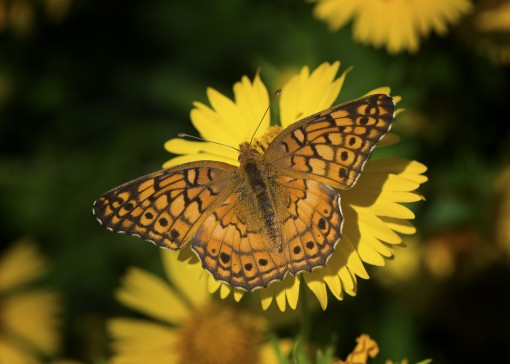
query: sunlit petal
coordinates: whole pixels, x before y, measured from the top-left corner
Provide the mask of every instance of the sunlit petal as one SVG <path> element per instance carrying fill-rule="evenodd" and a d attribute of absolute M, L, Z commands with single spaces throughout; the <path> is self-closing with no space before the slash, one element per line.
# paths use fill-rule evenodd
<path fill-rule="evenodd" d="M 58 321 L 57 316 L 60 311 L 57 295 L 51 292 L 43 291 L 29 291 L 24 293 L 14 295 L 3 298 L 2 307 L 2 327 L 7 330 L 14 333 L 27 340 L 33 345 L 43 352 L 48 353 L 54 353 L 58 349 L 59 343 L 57 332 Z"/>
<path fill-rule="evenodd" d="M 466 0 L 332 0 L 317 0 L 313 15 L 327 23 L 332 30 L 345 26 L 352 18 L 353 22 L 353 38 L 361 42 L 374 45 L 376 47 L 386 47 L 389 53 L 396 53 L 404 51 L 415 52 L 419 49 L 420 37 L 426 37 L 432 30 L 443 36 L 447 31 L 447 25 L 457 23 L 461 17 L 468 13 L 472 8 L 471 2 Z"/>
<path fill-rule="evenodd" d="M 22 241 L 17 244 L 15 244 L 8 250 L 4 253 L 2 258 L 0 261 L 0 291 L 6 291 L 14 287 L 24 285 L 24 284 L 40 277 L 45 273 L 45 263 L 43 259 L 39 254 L 35 245 L 27 241 Z"/>
<path fill-rule="evenodd" d="M 121 288 L 117 289 L 116 294 L 117 299 L 125 305 L 146 314 L 174 324 L 178 324 L 188 315 L 190 310 L 176 292 L 165 282 L 160 278 L 143 270 L 134 267 L 130 268 L 123 280 Z"/>
<path fill-rule="evenodd" d="M 176 334 L 176 330 L 162 325 L 143 320 L 119 318 L 117 319 L 111 319 L 108 323 L 108 329 L 114 339 L 112 346 L 115 354 L 112 359 L 112 363 L 140 364 L 145 363 L 173 363 L 178 361 L 175 348 Z"/>
<path fill-rule="evenodd" d="M 210 297 L 207 291 L 207 275 L 199 264 L 190 264 L 180 261 L 176 252 L 172 251 L 162 250 L 161 254 L 167 275 L 171 281 L 194 306 L 197 307 L 206 302 Z"/>

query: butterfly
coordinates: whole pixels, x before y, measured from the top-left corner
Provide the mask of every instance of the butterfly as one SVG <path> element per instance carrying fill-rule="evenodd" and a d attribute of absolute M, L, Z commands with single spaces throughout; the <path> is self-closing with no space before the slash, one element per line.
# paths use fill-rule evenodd
<path fill-rule="evenodd" d="M 395 103 L 389 95 L 375 94 L 356 99 L 330 108 L 297 121 L 278 134 L 263 153 L 259 153 L 247 141 L 241 144 L 239 150 L 239 166 L 216 161 L 198 161 L 183 164 L 149 174 L 126 183 L 107 192 L 94 202 L 93 211 L 99 222 L 109 230 L 136 236 L 162 247 L 177 250 L 189 245 L 201 261 L 203 267 L 217 280 L 239 289 L 250 291 L 268 286 L 271 282 L 283 280 L 287 274 L 294 275 L 325 266 L 341 239 L 343 220 L 338 189 L 345 190 L 355 185 L 372 150 L 391 127 L 395 114 Z"/>

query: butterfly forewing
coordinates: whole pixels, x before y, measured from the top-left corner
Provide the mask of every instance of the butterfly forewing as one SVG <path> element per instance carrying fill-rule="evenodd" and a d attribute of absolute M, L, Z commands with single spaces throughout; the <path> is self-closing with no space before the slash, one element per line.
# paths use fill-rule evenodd
<path fill-rule="evenodd" d="M 346 189 L 352 187 L 357 180 L 372 150 L 379 141 L 390 129 L 394 116 L 395 107 L 392 97 L 382 94 L 377 94 L 364 97 L 333 107 L 296 122 L 283 131 L 269 146 L 264 157 L 266 161 L 282 174 L 316 180 L 340 189 Z"/>
<path fill-rule="evenodd" d="M 173 249 L 179 249 L 187 242 L 200 223 L 218 205 L 231 193 L 232 181 L 238 175 L 236 167 L 220 162 L 193 162 L 147 175 L 122 185 L 102 195 L 94 204 L 93 211 L 99 222 L 110 230 L 137 236 L 161 246 Z"/>

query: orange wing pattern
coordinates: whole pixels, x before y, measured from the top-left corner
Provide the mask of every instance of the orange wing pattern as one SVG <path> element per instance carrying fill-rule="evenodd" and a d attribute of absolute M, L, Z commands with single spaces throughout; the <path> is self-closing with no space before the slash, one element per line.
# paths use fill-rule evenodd
<path fill-rule="evenodd" d="M 308 117 L 293 124 L 284 130 L 269 146 L 264 156 L 265 160 L 275 168 L 280 174 L 308 179 L 313 179 L 340 189 L 348 189 L 355 184 L 372 150 L 379 141 L 390 129 L 394 116 L 395 107 L 393 99 L 389 96 L 382 94 L 368 96 L 341 104 Z"/>
<path fill-rule="evenodd" d="M 277 203 L 287 208 L 278 214 L 285 243 L 283 252 L 289 273 L 295 275 L 303 271 L 309 271 L 324 266 L 333 252 L 341 237 L 343 221 L 340 205 L 340 195 L 332 188 L 316 181 L 292 178 L 293 177 L 280 176 L 276 180 L 280 187 L 287 190 L 286 203 L 277 199 Z M 280 199 L 284 194 L 279 194 Z"/>
<path fill-rule="evenodd" d="M 180 249 L 185 245 L 199 224 L 220 204 L 231 194 L 229 182 L 237 175 L 237 168 L 221 162 L 193 162 L 160 171 L 144 176 L 122 185 L 104 194 L 94 202 L 93 211 L 99 222 L 109 230 L 140 237 L 155 244 L 172 249 Z"/>
<path fill-rule="evenodd" d="M 250 194 L 245 191 L 241 191 L 233 194 L 211 214 L 207 218 L 195 234 L 190 243 L 192 248 L 201 259 L 203 267 L 211 273 L 215 279 L 229 284 L 235 287 L 250 291 L 257 288 L 265 287 L 273 281 L 283 279 L 287 270 L 285 261 L 281 253 L 270 240 L 260 214 L 253 211 L 250 201 Z"/>
<path fill-rule="evenodd" d="M 235 287 L 249 291 L 266 286 L 272 282 L 282 280 L 287 273 L 295 275 L 303 271 L 310 271 L 326 264 L 341 236 L 342 220 L 340 209 L 340 196 L 332 188 L 311 180 L 305 180 L 279 176 L 277 180 L 278 185 L 271 192 L 277 212 L 278 221 L 284 244 L 279 249 L 269 237 L 263 218 L 259 211 L 253 211 L 253 203 L 249 191 L 241 189 L 233 194 L 206 219 L 190 241 L 191 247 L 201 259 L 203 267 L 211 273 L 216 280 L 225 282 Z"/>

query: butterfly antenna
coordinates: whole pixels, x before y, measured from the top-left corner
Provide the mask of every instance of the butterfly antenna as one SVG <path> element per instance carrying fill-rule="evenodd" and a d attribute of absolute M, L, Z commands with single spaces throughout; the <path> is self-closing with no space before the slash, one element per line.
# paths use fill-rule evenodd
<path fill-rule="evenodd" d="M 281 93 L 281 89 L 277 89 L 279 90 L 276 90 L 269 102 L 269 104 L 262 117 L 257 127 L 252 135 L 251 139 L 249 144 L 251 145 L 256 133 L 260 127 L 262 122 L 270 109 L 271 105 L 271 102 Z"/>
<path fill-rule="evenodd" d="M 180 133 L 179 132 L 178 137 L 183 138 L 188 138 L 211 143 L 234 149 L 235 150 L 239 152 L 239 149 L 236 148 L 232 146 L 218 142 L 209 140 L 199 137 L 191 135 L 184 133 Z"/>

